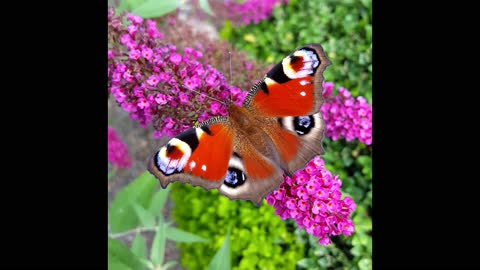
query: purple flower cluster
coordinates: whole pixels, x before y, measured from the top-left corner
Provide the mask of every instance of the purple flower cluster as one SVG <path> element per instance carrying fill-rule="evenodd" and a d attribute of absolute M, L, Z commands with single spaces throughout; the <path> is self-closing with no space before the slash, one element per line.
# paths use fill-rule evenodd
<path fill-rule="evenodd" d="M 155 130 L 154 137 L 158 138 L 164 135 L 172 137 L 192 126 L 196 120 L 203 121 L 215 115 L 227 115 L 226 107 L 222 103 L 214 102 L 210 103 L 205 101 L 209 97 L 221 100 L 232 100 L 236 105 L 241 105 L 247 93 L 228 84 L 222 73 L 207 64 L 198 61 L 202 56 L 202 52 L 186 46 L 181 53 L 175 46 L 162 43 L 163 34 L 158 31 L 155 20 L 144 20 L 138 16 L 131 14 L 127 15 L 127 24 L 123 24 L 123 14 L 115 16 L 113 9 L 109 9 L 109 36 L 108 65 L 109 91 L 123 109 L 145 129 L 151 122 Z"/>
<path fill-rule="evenodd" d="M 128 152 L 127 146 L 121 139 L 117 134 L 115 130 L 108 125 L 108 161 L 114 165 L 120 168 L 130 168 L 132 165 L 132 160 Z"/>
<path fill-rule="evenodd" d="M 341 199 L 342 195 L 340 189 L 342 182 L 339 180 L 337 175 L 332 175 L 329 171 L 324 168 L 324 161 L 317 156 L 306 165 L 305 169 L 297 171 L 292 177 L 284 176 L 284 181 L 277 190 L 271 193 L 266 197 L 267 203 L 275 208 L 275 214 L 279 216 L 283 220 L 290 218 L 294 219 L 299 228 L 304 228 L 307 233 L 319 238 L 319 243 L 323 245 L 328 245 L 332 242 L 329 237 L 342 234 L 348 236 L 352 234 L 355 230 L 354 224 L 349 217 L 351 213 L 355 210 L 356 206 L 352 198 L 348 197 Z"/>
<path fill-rule="evenodd" d="M 247 0 L 240 3 L 235 0 L 224 0 L 224 6 L 227 11 L 227 15 L 230 20 L 236 25 L 246 25 L 252 22 L 255 24 L 270 17 L 272 13 L 274 6 L 278 4 L 287 4 L 289 0 L 267 0 L 263 1 L 253 0 Z"/>
<path fill-rule="evenodd" d="M 324 120 L 326 124 L 326 131 L 325 135 L 333 140 L 338 140 L 340 136 L 344 137 L 347 142 L 357 138 L 361 142 L 371 146 L 372 142 L 372 107 L 367 103 L 366 99 L 360 96 L 356 98 L 352 97 L 351 93 L 346 89 L 342 87 L 339 87 L 337 96 L 332 96 L 334 85 L 332 82 L 325 82 L 323 85 L 323 97 L 325 98 L 325 102 L 321 108 Z"/>

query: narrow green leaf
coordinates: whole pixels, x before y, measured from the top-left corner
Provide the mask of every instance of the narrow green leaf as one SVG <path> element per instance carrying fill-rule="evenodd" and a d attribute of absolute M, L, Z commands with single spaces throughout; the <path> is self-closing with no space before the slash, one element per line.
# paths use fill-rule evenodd
<path fill-rule="evenodd" d="M 185 231 L 172 227 L 167 227 L 166 232 L 166 238 L 172 241 L 185 243 L 204 242 L 209 242 L 210 240 L 204 238 Z"/>
<path fill-rule="evenodd" d="M 141 259 L 140 257 L 140 260 L 144 266 L 151 270 L 154 270 L 155 268 L 155 267 L 152 262 L 146 259 Z"/>
<path fill-rule="evenodd" d="M 131 249 L 132 253 L 136 255 L 139 258 L 146 258 L 146 244 L 145 240 L 141 234 L 139 232 L 134 239 L 132 243 Z"/>
<path fill-rule="evenodd" d="M 108 269 L 128 269 L 137 270 L 143 269 L 143 266 L 139 259 L 125 246 L 119 241 L 113 239 L 109 237 L 108 240 Z"/>
<path fill-rule="evenodd" d="M 166 240 L 166 224 L 158 224 L 158 228 L 153 241 L 152 244 L 151 250 L 150 259 L 155 266 L 163 264 L 165 248 Z"/>
<path fill-rule="evenodd" d="M 214 256 L 208 267 L 208 270 L 229 270 L 231 269 L 231 265 L 230 244 L 230 230 L 229 230 L 226 236 L 223 244 L 221 247 Z"/>
<path fill-rule="evenodd" d="M 206 13 L 212 16 L 214 16 L 214 15 L 209 5 L 208 0 L 199 0 L 199 4 L 202 10 Z"/>
<path fill-rule="evenodd" d="M 156 181 L 155 177 L 148 172 L 145 172 L 116 194 L 115 198 L 112 203 L 109 212 L 109 222 L 112 234 L 113 233 L 123 232 L 134 228 L 139 224 L 139 220 L 132 206 L 133 201 L 134 202 L 145 208 L 150 205 L 151 198 L 156 186 L 158 185 L 158 181 Z"/>
<path fill-rule="evenodd" d="M 139 218 L 141 225 L 148 228 L 156 226 L 155 225 L 155 217 L 149 212 L 144 208 L 138 204 L 134 202 L 133 201 L 132 205 L 138 218 Z"/>
<path fill-rule="evenodd" d="M 161 189 L 156 192 L 151 201 L 148 211 L 155 217 L 161 214 L 161 209 L 163 208 L 168 197 L 168 195 L 172 185 L 168 185 L 166 189 Z"/>
<path fill-rule="evenodd" d="M 144 18 L 153 18 L 160 17 L 166 14 L 174 11 L 177 7 L 177 0 L 148 0 L 143 3 L 134 9 L 133 9 L 132 13 L 136 14 Z"/>
<path fill-rule="evenodd" d="M 178 264 L 176 263 L 178 262 L 172 261 L 166 263 L 162 266 L 162 270 L 165 270 Z"/>
<path fill-rule="evenodd" d="M 107 269 L 110 270 L 132 270 L 132 268 L 122 263 L 117 259 L 119 258 L 113 257 L 109 254 L 108 257 L 108 264 Z"/>

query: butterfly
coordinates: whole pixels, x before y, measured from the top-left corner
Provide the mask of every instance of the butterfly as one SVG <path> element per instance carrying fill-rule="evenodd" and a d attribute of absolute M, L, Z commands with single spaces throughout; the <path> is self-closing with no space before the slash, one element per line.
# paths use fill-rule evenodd
<path fill-rule="evenodd" d="M 303 168 L 314 156 L 323 154 L 322 140 L 325 126 L 320 110 L 323 101 L 322 94 L 323 72 L 330 63 L 319 43 L 299 47 L 277 64 L 257 83 L 252 87 L 245 99 L 242 108 L 231 103 L 227 104 L 228 116 L 213 117 L 187 130 L 171 139 L 151 156 L 148 162 L 148 170 L 159 180 L 162 187 L 166 188 L 169 183 L 176 181 L 202 187 L 207 190 L 215 188 L 222 194 L 231 199 L 251 200 L 258 207 L 266 195 L 277 189 L 283 181 L 283 174 L 291 176 L 298 170 Z"/>

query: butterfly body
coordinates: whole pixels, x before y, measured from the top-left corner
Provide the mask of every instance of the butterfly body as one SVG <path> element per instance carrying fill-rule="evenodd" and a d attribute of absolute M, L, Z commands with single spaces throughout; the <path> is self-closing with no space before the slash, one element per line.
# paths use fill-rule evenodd
<path fill-rule="evenodd" d="M 312 44 L 298 48 L 269 71 L 262 80 L 253 87 L 246 98 L 242 107 L 228 103 L 228 117 L 214 117 L 180 134 L 158 150 L 150 159 L 148 166 L 149 171 L 159 179 L 163 188 L 173 181 L 179 181 L 208 189 L 217 188 L 219 192 L 232 199 L 250 200 L 258 206 L 265 196 L 277 188 L 283 180 L 282 174 L 292 175 L 296 170 L 303 168 L 307 162 L 315 156 L 323 153 L 322 143 L 324 124 L 319 109 L 322 103 L 322 94 L 323 71 L 330 63 L 324 54 L 320 45 Z"/>

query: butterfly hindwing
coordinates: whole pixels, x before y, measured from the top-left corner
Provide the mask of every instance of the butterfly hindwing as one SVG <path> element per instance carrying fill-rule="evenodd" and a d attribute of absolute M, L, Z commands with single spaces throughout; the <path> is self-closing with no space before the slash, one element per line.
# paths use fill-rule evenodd
<path fill-rule="evenodd" d="M 255 205 L 259 206 L 265 196 L 277 188 L 283 182 L 283 171 L 268 158 L 259 153 L 255 148 L 250 145 L 240 144 L 237 143 L 234 147 L 234 153 L 229 162 L 228 172 L 223 183 L 219 189 L 220 192 L 231 199 L 236 199 L 251 200 Z"/>
<path fill-rule="evenodd" d="M 317 112 L 316 114 L 304 116 L 296 116 L 294 117 L 290 116 L 278 118 L 280 132 L 288 133 L 293 137 L 297 138 L 297 143 L 295 146 L 296 150 L 296 154 L 291 157 L 284 159 L 287 164 L 287 173 L 292 174 L 296 171 L 303 168 L 314 156 L 323 154 L 324 152 L 322 145 L 322 141 L 324 132 L 324 121 L 322 120 L 321 113 Z M 289 141 L 283 140 L 272 139 L 278 148 L 280 152 L 285 151 L 284 149 L 291 149 L 293 144 Z"/>

